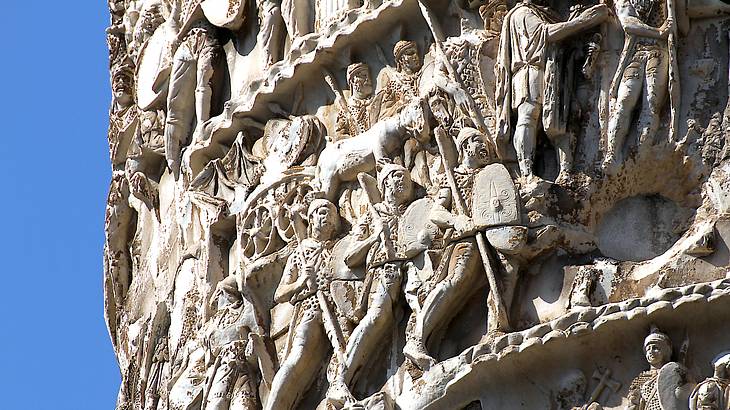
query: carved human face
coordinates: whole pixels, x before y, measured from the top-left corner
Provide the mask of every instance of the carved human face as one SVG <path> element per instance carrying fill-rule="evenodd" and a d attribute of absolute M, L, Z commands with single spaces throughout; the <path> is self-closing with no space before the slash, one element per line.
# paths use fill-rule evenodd
<path fill-rule="evenodd" d="M 663 342 L 657 341 L 652 341 L 646 345 L 645 350 L 645 354 L 647 362 L 653 367 L 660 367 L 669 361 L 670 356 L 671 352 L 669 345 Z"/>
<path fill-rule="evenodd" d="M 371 96 L 373 92 L 373 88 L 372 81 L 369 74 L 366 70 L 360 70 L 353 74 L 350 80 L 350 88 L 354 96 L 358 98 L 367 98 Z"/>
<path fill-rule="evenodd" d="M 114 76 L 113 80 L 112 89 L 114 98 L 117 103 L 123 105 L 128 105 L 132 103 L 131 96 L 131 79 L 125 75 L 119 74 Z"/>
<path fill-rule="evenodd" d="M 486 165 L 489 161 L 489 152 L 485 141 L 478 135 L 474 135 L 466 139 L 462 144 L 462 153 L 465 164 L 472 167 L 480 167 Z"/>
<path fill-rule="evenodd" d="M 415 73 L 419 71 L 422 66 L 422 62 L 417 49 L 415 46 L 409 46 L 402 51 L 399 58 L 399 64 L 401 68 L 405 71 L 409 73 Z"/>
<path fill-rule="evenodd" d="M 386 195 L 391 195 L 398 205 L 406 202 L 410 199 L 412 191 L 412 183 L 410 177 L 406 171 L 400 169 L 390 173 L 386 178 L 384 184 Z"/>
<path fill-rule="evenodd" d="M 322 240 L 328 240 L 333 236 L 337 228 L 337 223 L 339 216 L 334 208 L 329 206 L 321 206 L 310 213 L 309 220 L 309 224 L 312 236 L 315 238 Z"/>

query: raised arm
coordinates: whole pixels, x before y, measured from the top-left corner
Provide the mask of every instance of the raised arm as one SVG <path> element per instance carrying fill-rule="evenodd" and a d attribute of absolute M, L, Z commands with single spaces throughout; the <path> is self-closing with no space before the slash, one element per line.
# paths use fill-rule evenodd
<path fill-rule="evenodd" d="M 588 29 L 601 23 L 608 17 L 609 13 L 606 5 L 600 4 L 591 7 L 583 12 L 576 18 L 565 22 L 550 24 L 546 25 L 547 33 L 547 39 L 550 43 L 562 40 L 584 30 Z"/>

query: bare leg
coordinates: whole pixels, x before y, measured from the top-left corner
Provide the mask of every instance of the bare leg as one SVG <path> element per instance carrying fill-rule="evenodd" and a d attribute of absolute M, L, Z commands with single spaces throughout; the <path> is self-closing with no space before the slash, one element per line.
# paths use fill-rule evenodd
<path fill-rule="evenodd" d="M 202 124 L 210 118 L 212 91 L 212 86 L 211 81 L 214 71 L 215 51 L 212 49 L 205 49 L 201 54 L 197 66 L 197 71 L 195 95 L 195 111 L 197 124 L 196 129 L 196 135 L 198 129 L 202 129 Z"/>
<path fill-rule="evenodd" d="M 327 342 L 320 316 L 316 316 L 311 318 L 303 320 L 296 328 L 291 350 L 276 374 L 272 383 L 271 392 L 267 400 L 265 410 L 286 410 L 294 408 L 299 400 L 305 393 L 314 380 L 320 365 L 325 361 Z"/>
<path fill-rule="evenodd" d="M 280 6 L 274 1 L 265 1 L 262 7 L 261 26 L 259 30 L 258 43 L 266 45 L 266 49 L 264 62 L 267 67 L 279 61 L 282 57 L 283 33 L 283 20 Z"/>
<path fill-rule="evenodd" d="M 366 314 L 354 330 L 347 344 L 345 355 L 345 364 L 342 377 L 346 386 L 352 386 L 356 383 L 361 371 L 366 365 L 367 361 L 378 348 L 382 348 L 383 342 L 390 331 L 394 321 L 394 305 L 400 290 L 401 279 L 399 275 L 393 280 L 388 280 L 383 272 L 379 272 L 380 278 L 373 283 L 371 299 Z M 387 269 L 383 267 L 376 269 Z"/>
<path fill-rule="evenodd" d="M 416 333 L 426 346 L 433 342 L 429 339 L 434 332 L 448 325 L 455 315 L 459 313 L 468 300 L 470 296 L 487 283 L 483 271 L 479 265 L 481 258 L 474 239 L 456 245 L 449 262 L 449 268 L 450 274 L 431 291 L 425 301 L 417 322 Z"/>
<path fill-rule="evenodd" d="M 517 153 L 520 170 L 522 175 L 528 177 L 533 175 L 532 167 L 534 159 L 536 143 L 537 127 L 539 117 L 541 109 L 541 105 L 528 102 L 524 102 L 517 108 L 518 117 L 515 129 L 513 144 Z"/>
<path fill-rule="evenodd" d="M 640 131 L 639 146 L 640 149 L 651 144 L 659 126 L 659 118 L 667 95 L 668 77 L 668 56 L 664 55 L 652 57 L 647 61 L 646 72 L 646 79 L 644 84 L 642 110 L 639 117 L 638 126 Z"/>
<path fill-rule="evenodd" d="M 557 153 L 559 168 L 559 174 L 556 180 L 556 182 L 567 180 L 569 175 L 572 170 L 573 162 L 573 158 L 575 147 L 575 135 L 569 132 L 564 134 L 560 135 L 553 139 L 553 143 L 556 149 Z"/>
<path fill-rule="evenodd" d="M 626 68 L 618 90 L 616 101 L 616 107 L 611 110 L 608 125 L 608 132 L 606 148 L 606 154 L 604 158 L 603 165 L 604 170 L 617 164 L 617 158 L 623 146 L 625 138 L 628 133 L 631 124 L 632 114 L 641 93 L 641 89 L 643 81 L 640 71 L 642 70 L 633 63 Z"/>
<path fill-rule="evenodd" d="M 179 169 L 181 147 L 187 143 L 195 110 L 194 105 L 189 103 L 194 97 L 196 74 L 196 63 L 187 46 L 183 43 L 175 54 L 170 80 L 167 104 L 167 116 L 164 134 L 165 138 L 165 155 L 168 166 L 176 173 Z"/>

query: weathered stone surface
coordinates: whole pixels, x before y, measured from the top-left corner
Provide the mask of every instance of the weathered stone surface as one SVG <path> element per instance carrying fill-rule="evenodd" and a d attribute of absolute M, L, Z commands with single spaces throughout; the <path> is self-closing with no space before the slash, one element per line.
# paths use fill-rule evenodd
<path fill-rule="evenodd" d="M 512 1 L 360 0 L 118 0 L 110 1 L 111 24 L 107 32 L 113 95 L 108 136 L 113 173 L 107 205 L 104 261 L 105 315 L 123 378 L 116 408 L 148 410 L 329 409 L 730 409 L 730 144 L 730 35 L 730 6 L 722 0 Z"/>

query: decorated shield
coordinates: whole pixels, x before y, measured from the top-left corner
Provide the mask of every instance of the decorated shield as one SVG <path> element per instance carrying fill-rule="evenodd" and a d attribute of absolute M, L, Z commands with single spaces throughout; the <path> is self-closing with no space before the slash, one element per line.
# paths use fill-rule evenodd
<path fill-rule="evenodd" d="M 399 227 L 398 236 L 399 248 L 405 251 L 406 255 L 412 255 L 418 253 L 420 249 L 429 246 L 438 233 L 438 227 L 429 219 L 429 215 L 434 205 L 433 199 L 428 198 L 422 198 L 412 202 L 405 212 Z"/>
<path fill-rule="evenodd" d="M 207 19 L 214 25 L 235 31 L 239 29 L 243 23 L 245 18 L 245 11 L 247 2 L 244 0 L 205 0 L 200 4 Z"/>
<path fill-rule="evenodd" d="M 139 54 L 137 66 L 136 79 L 136 93 L 138 106 L 143 110 L 147 110 L 164 103 L 167 97 L 168 87 L 168 81 L 171 68 L 172 53 L 171 44 L 167 35 L 165 25 L 160 25 L 142 48 Z"/>
<path fill-rule="evenodd" d="M 472 200 L 472 218 L 477 228 L 483 228 L 504 225 L 515 225 L 520 223 L 519 199 L 517 190 L 507 169 L 501 164 L 495 163 L 487 166 L 476 175 L 474 182 Z"/>

